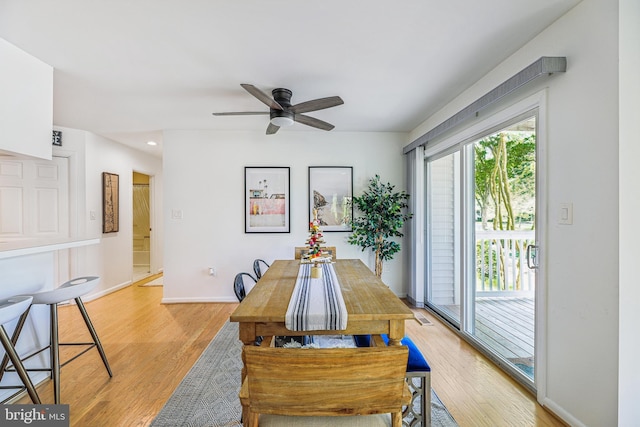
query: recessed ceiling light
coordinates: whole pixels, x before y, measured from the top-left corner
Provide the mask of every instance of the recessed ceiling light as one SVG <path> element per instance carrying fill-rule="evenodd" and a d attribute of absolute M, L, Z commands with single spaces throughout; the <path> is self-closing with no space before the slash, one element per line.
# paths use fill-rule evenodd
<path fill-rule="evenodd" d="M 154 141 L 148 141 L 147 144 L 151 146 L 155 146 L 158 144 Z"/>

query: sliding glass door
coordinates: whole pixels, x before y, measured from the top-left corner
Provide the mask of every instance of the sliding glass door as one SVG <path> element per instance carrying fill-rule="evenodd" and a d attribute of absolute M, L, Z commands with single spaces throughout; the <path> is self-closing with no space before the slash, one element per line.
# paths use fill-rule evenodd
<path fill-rule="evenodd" d="M 460 325 L 461 293 L 460 221 L 461 215 L 460 190 L 460 152 L 455 152 L 428 162 L 427 167 L 427 211 L 428 233 L 427 255 L 429 259 L 427 298 L 427 302 L 455 325 Z"/>
<path fill-rule="evenodd" d="M 536 114 L 532 112 L 503 123 L 502 127 L 467 140 L 427 159 L 427 304 L 459 329 L 472 342 L 524 380 L 534 383 L 535 361 L 535 339 L 536 233 L 539 229 L 536 212 Z"/>

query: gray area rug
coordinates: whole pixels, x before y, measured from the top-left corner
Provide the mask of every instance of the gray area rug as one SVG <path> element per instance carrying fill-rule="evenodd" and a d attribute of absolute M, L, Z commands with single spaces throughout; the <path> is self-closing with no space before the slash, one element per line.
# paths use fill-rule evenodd
<path fill-rule="evenodd" d="M 242 343 L 238 339 L 238 324 L 227 321 L 184 378 L 150 426 L 155 427 L 214 427 L 241 426 L 241 406 L 238 397 L 242 365 L 241 356 Z M 432 427 L 456 427 L 457 424 L 432 389 Z"/>

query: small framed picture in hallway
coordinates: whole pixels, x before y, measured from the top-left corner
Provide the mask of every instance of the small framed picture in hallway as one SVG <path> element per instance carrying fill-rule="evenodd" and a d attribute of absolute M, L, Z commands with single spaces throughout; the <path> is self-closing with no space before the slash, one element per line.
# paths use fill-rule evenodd
<path fill-rule="evenodd" d="M 290 167 L 245 167 L 244 187 L 245 195 L 245 233 L 290 233 Z"/>
<path fill-rule="evenodd" d="M 103 233 L 119 232 L 119 175 L 107 172 L 103 172 L 102 176 L 103 190 Z"/>

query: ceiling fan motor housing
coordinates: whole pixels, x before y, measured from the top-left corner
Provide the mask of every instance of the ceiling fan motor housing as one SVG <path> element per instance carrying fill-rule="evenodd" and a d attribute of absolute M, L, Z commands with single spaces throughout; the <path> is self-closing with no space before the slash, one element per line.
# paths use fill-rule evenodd
<path fill-rule="evenodd" d="M 277 101 L 283 108 L 287 108 L 291 106 L 292 91 L 285 88 L 277 88 L 272 90 L 272 95 L 275 101 Z"/>
<path fill-rule="evenodd" d="M 291 105 L 291 101 L 292 91 L 284 88 L 277 88 L 272 90 L 272 94 L 275 101 L 283 107 L 283 110 L 279 110 L 271 108 L 270 111 L 270 119 L 271 123 L 277 126 L 288 126 L 293 124 L 294 120 L 294 113 L 287 110 Z"/>

